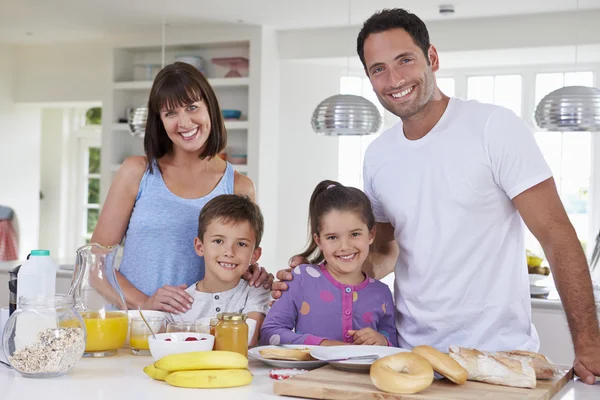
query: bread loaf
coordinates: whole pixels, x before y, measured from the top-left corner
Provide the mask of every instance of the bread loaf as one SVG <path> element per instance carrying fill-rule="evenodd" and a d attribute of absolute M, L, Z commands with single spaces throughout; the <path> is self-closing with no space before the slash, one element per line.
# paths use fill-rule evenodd
<path fill-rule="evenodd" d="M 508 357 L 518 359 L 524 359 L 530 362 L 535 371 L 537 379 L 553 379 L 559 372 L 558 367 L 550 361 L 543 355 L 539 353 L 517 350 L 497 353 L 501 355 Z"/>
<path fill-rule="evenodd" d="M 527 357 L 521 357 L 517 358 L 499 354 L 496 355 L 482 352 L 475 349 L 462 348 L 458 346 L 452 345 L 449 350 L 449 355 L 468 371 L 468 380 L 507 386 L 527 388 L 536 388 L 536 375 L 535 371 Z"/>

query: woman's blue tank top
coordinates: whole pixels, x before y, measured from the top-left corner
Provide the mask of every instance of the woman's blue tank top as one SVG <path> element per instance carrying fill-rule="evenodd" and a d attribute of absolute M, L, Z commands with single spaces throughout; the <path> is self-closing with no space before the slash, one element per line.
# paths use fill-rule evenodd
<path fill-rule="evenodd" d="M 203 197 L 195 199 L 185 199 L 177 196 L 168 189 L 157 166 L 153 167 L 153 174 L 146 170 L 142 178 L 125 238 L 122 259 L 119 270 L 133 285 L 146 295 L 151 296 L 159 288 L 165 285 L 190 285 L 204 278 L 205 265 L 203 257 L 198 256 L 194 249 L 194 239 L 197 235 L 199 213 L 207 202 L 218 195 L 234 193 L 234 169 L 228 162 L 225 172 L 218 184 L 210 193 Z"/>

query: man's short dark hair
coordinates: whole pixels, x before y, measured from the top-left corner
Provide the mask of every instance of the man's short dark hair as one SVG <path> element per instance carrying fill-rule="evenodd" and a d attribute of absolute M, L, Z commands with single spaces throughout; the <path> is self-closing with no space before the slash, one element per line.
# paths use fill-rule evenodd
<path fill-rule="evenodd" d="M 370 34 L 379 33 L 398 28 L 405 30 L 411 37 L 415 43 L 423 52 L 429 65 L 429 60 L 427 56 L 430 45 L 429 33 L 425 24 L 418 16 L 400 8 L 384 9 L 374 14 L 365 21 L 357 39 L 357 53 L 366 71 L 367 68 L 364 56 L 364 42 Z"/>

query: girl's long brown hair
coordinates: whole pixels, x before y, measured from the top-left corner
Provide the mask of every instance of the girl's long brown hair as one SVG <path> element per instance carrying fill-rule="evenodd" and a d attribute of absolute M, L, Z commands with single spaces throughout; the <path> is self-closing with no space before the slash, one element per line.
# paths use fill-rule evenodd
<path fill-rule="evenodd" d="M 355 212 L 366 225 L 371 232 L 375 225 L 375 220 L 370 201 L 366 195 L 360 190 L 356 188 L 344 186 L 338 182 L 329 180 L 324 180 L 317 185 L 312 194 L 309 205 L 309 217 L 308 221 L 309 229 L 309 238 L 307 247 L 299 256 L 307 260 L 312 264 L 317 264 L 323 262 L 324 258 L 322 253 L 314 239 L 314 234 L 319 235 L 322 217 L 331 211 L 350 211 Z"/>

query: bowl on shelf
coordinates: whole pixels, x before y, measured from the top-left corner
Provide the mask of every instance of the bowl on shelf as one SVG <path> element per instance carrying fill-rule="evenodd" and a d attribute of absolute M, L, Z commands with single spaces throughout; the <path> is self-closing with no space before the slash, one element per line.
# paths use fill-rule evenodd
<path fill-rule="evenodd" d="M 212 351 L 214 344 L 214 336 L 209 334 L 190 332 L 174 332 L 170 333 L 165 333 L 157 334 L 155 339 L 149 335 L 148 341 L 150 352 L 155 361 L 157 361 L 166 355 L 203 351 Z"/>
<path fill-rule="evenodd" d="M 199 70 L 199 71 L 204 72 L 204 62 L 203 58 L 199 56 L 187 55 L 179 55 L 175 57 L 175 62 L 181 62 L 189 64 L 193 66 Z"/>
<path fill-rule="evenodd" d="M 132 135 L 139 137 L 144 137 L 146 124 L 148 116 L 148 111 L 147 107 L 138 107 L 133 109 L 128 117 L 128 124 Z"/>
<path fill-rule="evenodd" d="M 237 69 L 248 69 L 249 64 L 249 60 L 244 57 L 224 57 L 222 58 L 214 58 L 211 60 L 213 64 L 226 68 L 230 68 L 228 72 L 226 73 L 225 78 L 242 77 L 242 74 Z"/>
<path fill-rule="evenodd" d="M 240 119 L 241 117 L 242 112 L 239 110 L 228 109 L 224 109 L 223 108 L 222 113 L 223 118 L 228 119 Z"/>

